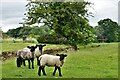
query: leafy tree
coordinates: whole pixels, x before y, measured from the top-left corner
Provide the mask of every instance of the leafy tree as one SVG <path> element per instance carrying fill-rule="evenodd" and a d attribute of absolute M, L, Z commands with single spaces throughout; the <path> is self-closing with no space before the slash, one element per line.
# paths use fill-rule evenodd
<path fill-rule="evenodd" d="M 25 22 L 27 23 L 25 24 L 31 25 L 36 23 L 40 24 L 38 23 L 44 23 L 44 25 L 47 25 L 52 30 L 54 30 L 55 34 L 58 34 L 66 38 L 67 39 L 67 43 L 71 45 L 75 48 L 76 51 L 77 49 L 77 44 L 82 43 L 82 44 L 86 44 L 90 42 L 94 39 L 94 36 L 93 31 L 94 31 L 93 27 L 91 27 L 88 23 L 88 21 L 86 17 L 89 16 L 88 10 L 87 6 L 91 4 L 88 2 L 83 1 L 83 2 L 52 2 L 34 2 L 30 1 L 27 5 L 27 12 L 26 14 L 27 18 Z"/>
<path fill-rule="evenodd" d="M 20 31 L 18 34 L 19 34 L 21 38 L 22 37 L 26 36 L 26 37 L 30 35 L 30 30 L 31 32 L 32 28 L 28 26 L 24 26 Z"/>
<path fill-rule="evenodd" d="M 48 26 L 39 26 L 41 27 L 36 26 L 31 28 L 33 29 L 30 31 L 30 34 L 33 34 L 36 39 L 37 37 L 38 36 L 42 36 L 47 34 L 51 31 L 50 30 Z"/>
<path fill-rule="evenodd" d="M 120 26 L 119 28 L 118 23 L 115 22 L 108 18 L 107 19 L 101 20 L 98 22 L 98 26 L 96 26 L 95 30 L 96 28 L 96 32 L 99 39 L 101 36 L 106 38 L 108 40 L 105 42 L 113 42 L 118 41 L 119 34 L 120 30 Z"/>
<path fill-rule="evenodd" d="M 49 27 L 45 26 L 46 27 L 42 26 L 38 27 L 37 26 L 33 27 L 25 26 L 23 27 L 19 27 L 15 29 L 12 29 L 8 30 L 6 34 L 10 36 L 10 37 L 19 38 L 28 37 L 32 37 L 36 38 L 37 36 L 41 36 L 46 34 L 49 33 L 50 29 L 49 31 Z"/>
<path fill-rule="evenodd" d="M 24 27 L 19 27 L 15 29 L 9 29 L 7 32 L 7 34 L 11 37 L 18 38 L 22 38 L 24 36 L 29 36 L 30 32 L 32 29 L 31 27 L 26 26 Z"/>
<path fill-rule="evenodd" d="M 23 28 L 21 27 L 14 29 L 9 29 L 6 34 L 10 36 L 11 37 L 17 38 L 18 37 L 22 35 L 19 34 L 21 29 Z"/>

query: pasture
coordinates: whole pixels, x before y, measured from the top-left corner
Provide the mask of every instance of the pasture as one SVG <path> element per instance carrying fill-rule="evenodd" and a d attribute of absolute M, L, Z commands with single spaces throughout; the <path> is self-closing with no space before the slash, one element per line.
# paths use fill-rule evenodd
<path fill-rule="evenodd" d="M 80 49 L 77 51 L 73 51 L 65 53 L 68 55 L 64 64 L 62 68 L 61 67 L 63 76 L 62 78 L 117 78 L 118 76 L 118 43 L 101 43 L 97 44 L 95 43 L 91 45 L 101 45 L 99 46 L 101 47 L 92 47 L 89 44 L 85 49 L 83 46 L 79 46 Z M 45 68 L 47 76 L 43 76 L 43 75 L 39 77 L 37 74 L 38 68 L 36 58 L 35 61 L 35 69 L 28 69 L 28 65 L 26 65 L 26 67 L 17 68 L 16 65 L 16 58 L 12 58 L 2 62 L 2 70 L 2 78 L 59 78 L 58 73 L 57 71 L 55 76 L 52 76 L 52 75 L 54 68 L 55 67 L 48 67 L 46 66 Z M 28 45 L 31 45 L 30 43 L 13 43 L 7 44 L 3 43 L 3 51 L 8 51 L 17 50 L 22 48 Z M 51 48 L 52 47 L 56 48 L 57 46 L 62 47 L 66 46 L 64 45 L 47 45 L 47 48 Z M 26 62 L 27 64 L 27 61 Z"/>

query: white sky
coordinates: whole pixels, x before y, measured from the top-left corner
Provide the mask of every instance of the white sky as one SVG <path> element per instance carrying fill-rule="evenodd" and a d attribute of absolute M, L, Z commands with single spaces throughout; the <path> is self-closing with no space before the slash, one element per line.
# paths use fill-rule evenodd
<path fill-rule="evenodd" d="M 2 0 L 0 3 L 0 27 L 2 27 L 2 31 L 6 32 L 9 29 L 16 28 L 22 26 L 18 23 L 23 22 L 22 18 L 25 18 L 24 13 L 26 12 L 25 9 L 26 9 L 25 6 L 27 3 L 27 1 L 25 0 Z M 95 26 L 96 26 L 98 21 L 102 19 L 109 18 L 113 20 L 114 21 L 118 22 L 118 1 L 120 0 L 87 0 L 93 3 L 95 4 L 91 6 L 94 8 L 92 9 L 91 7 L 90 11 L 92 11 L 94 16 L 95 17 L 89 17 L 89 21 L 90 25 Z"/>
<path fill-rule="evenodd" d="M 120 0 L 87 0 L 93 3 L 95 4 L 92 6 L 94 9 L 89 10 L 92 11 L 94 15 L 94 17 L 90 17 L 89 20 L 90 20 L 90 24 L 93 26 L 96 26 L 98 21 L 102 19 L 109 18 L 116 22 L 118 22 L 118 3 Z"/>

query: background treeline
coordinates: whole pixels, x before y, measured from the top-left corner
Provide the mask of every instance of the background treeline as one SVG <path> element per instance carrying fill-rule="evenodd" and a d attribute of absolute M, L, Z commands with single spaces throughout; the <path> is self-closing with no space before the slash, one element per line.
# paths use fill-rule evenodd
<path fill-rule="evenodd" d="M 6 34 L 11 37 L 16 38 L 23 38 L 24 36 L 29 37 L 31 37 L 36 38 L 36 37 L 44 35 L 49 33 L 49 28 L 46 26 L 42 26 L 38 27 L 36 26 L 32 27 L 28 26 L 23 26 L 25 27 L 19 27 L 15 29 L 12 29 L 8 30 Z"/>
<path fill-rule="evenodd" d="M 15 29 L 10 29 L 5 33 L 3 33 L 3 40 L 5 38 L 9 38 L 22 39 L 23 38 L 24 40 L 24 37 L 29 38 L 34 38 L 40 43 L 55 43 L 53 44 L 65 43 L 65 38 L 60 35 L 56 34 L 55 34 L 53 30 L 50 30 L 50 28 L 46 26 L 39 26 L 41 27 L 35 26 L 31 27 L 29 26 L 25 26 L 23 27 L 19 27 Z"/>
<path fill-rule="evenodd" d="M 11 29 L 7 31 L 7 32 L 3 34 L 3 38 L 11 37 L 14 38 L 23 38 L 25 35 L 27 38 L 31 37 L 37 39 L 38 42 L 43 43 L 65 43 L 66 39 L 62 36 L 58 34 L 55 34 L 53 30 L 52 30 L 47 26 L 39 26 L 41 27 L 36 26 L 32 27 L 28 26 L 23 26 L 25 27 L 19 27 L 15 29 Z M 96 35 L 96 36 L 94 40 L 94 42 L 118 42 L 120 41 L 119 36 L 120 38 L 120 26 L 115 22 L 110 19 L 106 18 L 108 19 L 101 20 L 98 22 L 98 26 L 95 26 L 94 29 L 94 33 L 92 33 Z"/>

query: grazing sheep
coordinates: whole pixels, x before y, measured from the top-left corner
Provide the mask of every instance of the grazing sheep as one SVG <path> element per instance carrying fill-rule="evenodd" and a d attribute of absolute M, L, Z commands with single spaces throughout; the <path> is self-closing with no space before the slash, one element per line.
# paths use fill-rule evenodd
<path fill-rule="evenodd" d="M 35 50 L 35 55 L 37 59 L 37 64 L 39 67 L 40 63 L 39 58 L 43 53 L 42 49 L 43 49 L 44 46 L 47 46 L 45 45 L 36 45 L 37 48 Z"/>
<path fill-rule="evenodd" d="M 26 60 L 28 60 L 28 66 L 30 70 L 30 60 L 32 63 L 32 69 L 34 69 L 34 52 L 37 47 L 35 46 L 36 47 L 32 46 L 27 46 L 27 48 L 24 48 L 20 50 L 18 50 L 17 55 L 17 67 L 21 67 L 23 61 L 24 66 L 26 66 L 25 61 Z"/>
<path fill-rule="evenodd" d="M 44 68 L 46 64 L 46 66 L 51 66 L 55 67 L 53 74 L 54 77 L 55 75 L 57 68 L 59 72 L 59 76 L 62 76 L 61 72 L 61 68 L 60 68 L 64 63 L 64 58 L 68 55 L 62 54 L 56 54 L 56 56 L 54 55 L 44 54 L 39 57 L 40 63 L 40 65 L 38 71 L 38 75 L 41 76 L 41 69 L 43 73 L 43 75 L 46 75 Z"/>

